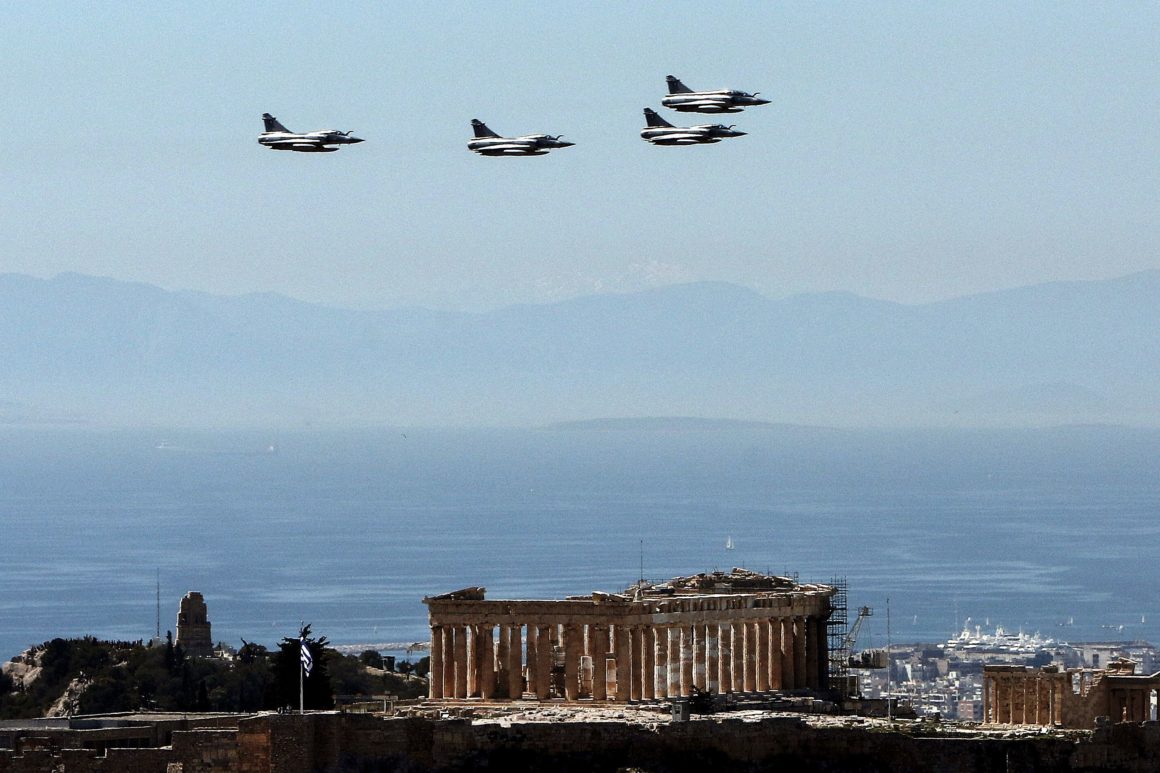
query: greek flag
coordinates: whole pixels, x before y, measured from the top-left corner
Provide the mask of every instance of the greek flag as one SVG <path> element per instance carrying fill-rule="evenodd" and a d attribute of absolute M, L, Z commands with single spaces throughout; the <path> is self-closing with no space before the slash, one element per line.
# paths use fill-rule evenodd
<path fill-rule="evenodd" d="M 304 638 L 300 638 L 300 660 L 306 675 L 309 676 L 313 666 L 313 658 L 308 646 Z"/>

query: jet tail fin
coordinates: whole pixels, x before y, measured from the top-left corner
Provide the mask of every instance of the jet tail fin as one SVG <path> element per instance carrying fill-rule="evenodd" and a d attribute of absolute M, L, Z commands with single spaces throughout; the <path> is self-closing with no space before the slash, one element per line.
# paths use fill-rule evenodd
<path fill-rule="evenodd" d="M 671 128 L 674 126 L 668 122 L 651 109 L 646 107 L 644 111 L 647 126 L 653 128 Z"/>
<path fill-rule="evenodd" d="M 289 130 L 280 123 L 275 117 L 268 113 L 263 113 L 262 118 L 264 122 L 266 132 L 285 132 L 289 133 Z"/>
<path fill-rule="evenodd" d="M 669 94 L 692 93 L 693 90 L 688 87 L 677 78 L 669 74 L 666 78 Z"/>
<path fill-rule="evenodd" d="M 499 138 L 498 134 L 488 128 L 483 122 L 478 119 L 472 119 L 471 124 L 476 138 Z"/>

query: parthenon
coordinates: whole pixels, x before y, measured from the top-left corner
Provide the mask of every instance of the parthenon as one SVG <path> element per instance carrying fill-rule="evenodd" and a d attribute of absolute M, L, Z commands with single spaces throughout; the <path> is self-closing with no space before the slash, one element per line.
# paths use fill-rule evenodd
<path fill-rule="evenodd" d="M 705 573 L 654 584 L 642 582 L 622 593 L 596 593 L 557 600 L 486 600 L 484 588 L 470 588 L 423 599 L 428 608 L 431 632 L 429 697 L 435 701 L 474 698 L 485 700 L 551 699 L 629 702 L 690 696 L 695 690 L 711 693 L 746 693 L 826 687 L 828 672 L 827 625 L 835 588 L 736 568 L 729 572 Z"/>

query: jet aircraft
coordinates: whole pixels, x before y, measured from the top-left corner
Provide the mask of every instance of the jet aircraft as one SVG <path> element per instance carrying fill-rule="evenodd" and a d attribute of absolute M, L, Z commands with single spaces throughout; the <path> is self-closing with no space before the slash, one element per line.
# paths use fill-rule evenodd
<path fill-rule="evenodd" d="M 737 131 L 731 126 L 716 124 L 697 125 L 689 127 L 676 127 L 662 118 L 654 111 L 646 107 L 644 111 L 647 125 L 641 132 L 641 138 L 656 145 L 683 145 L 715 143 L 725 138 L 744 136 L 745 132 Z"/>
<path fill-rule="evenodd" d="M 725 89 L 701 92 L 692 90 L 671 74 L 666 77 L 669 94 L 661 100 L 663 106 L 682 112 L 721 113 L 730 113 L 739 112 L 745 107 L 769 104 L 770 100 L 758 98 L 757 92 L 752 94 L 742 91 Z"/>
<path fill-rule="evenodd" d="M 262 117 L 266 129 L 259 135 L 258 142 L 263 145 L 276 150 L 288 150 L 302 152 L 333 152 L 339 149 L 328 145 L 356 144 L 364 141 L 360 138 L 352 136 L 352 132 L 341 132 L 332 129 L 328 129 L 305 133 L 291 132 L 269 113 L 264 113 Z"/>
<path fill-rule="evenodd" d="M 479 154 L 489 156 L 521 156 L 544 155 L 552 149 L 574 146 L 574 143 L 561 140 L 562 135 L 554 136 L 543 134 L 526 135 L 517 137 L 502 137 L 491 130 L 480 120 L 474 118 L 471 122 L 475 138 L 468 142 L 468 149 Z"/>

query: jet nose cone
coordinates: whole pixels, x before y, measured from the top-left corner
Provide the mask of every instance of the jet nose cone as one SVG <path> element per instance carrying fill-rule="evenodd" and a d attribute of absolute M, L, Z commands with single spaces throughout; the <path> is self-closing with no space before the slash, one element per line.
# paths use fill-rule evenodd
<path fill-rule="evenodd" d="M 771 100 L 760 98 L 753 98 L 753 105 L 763 105 L 770 104 Z"/>
<path fill-rule="evenodd" d="M 353 137 L 349 137 L 349 141 L 351 144 L 355 144 L 360 143 L 364 141 L 362 138 Z"/>
<path fill-rule="evenodd" d="M 560 148 L 574 146 L 575 144 L 574 142 L 564 141 L 560 140 L 562 141 L 557 141 Z"/>
<path fill-rule="evenodd" d="M 732 130 L 734 131 L 731 131 L 731 136 L 736 137 L 744 136 L 748 133 L 746 132 L 736 130 Z"/>

